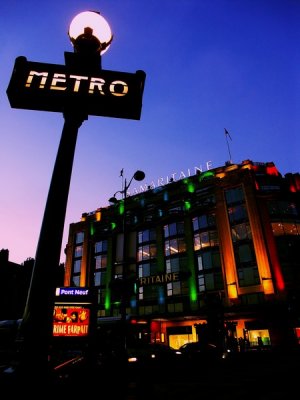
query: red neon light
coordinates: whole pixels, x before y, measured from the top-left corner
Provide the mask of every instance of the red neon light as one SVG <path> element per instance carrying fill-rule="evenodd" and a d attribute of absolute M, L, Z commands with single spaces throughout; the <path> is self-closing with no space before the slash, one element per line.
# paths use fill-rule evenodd
<path fill-rule="evenodd" d="M 271 166 L 267 166 L 266 169 L 266 173 L 269 175 L 275 176 L 279 176 L 280 175 L 278 170 L 277 169 L 275 165 L 269 165 Z"/>

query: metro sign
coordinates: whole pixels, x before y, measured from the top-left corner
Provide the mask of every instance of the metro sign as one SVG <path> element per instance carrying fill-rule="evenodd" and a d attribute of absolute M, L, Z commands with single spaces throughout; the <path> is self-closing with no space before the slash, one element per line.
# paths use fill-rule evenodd
<path fill-rule="evenodd" d="M 89 115 L 113 117 L 139 120 L 141 115 L 143 93 L 146 75 L 144 71 L 138 70 L 135 74 L 123 72 L 110 71 L 101 69 L 93 71 L 92 75 L 75 67 L 62 65 L 33 62 L 27 61 L 26 57 L 21 56 L 16 59 L 10 82 L 7 91 L 10 104 L 12 108 L 17 108 L 58 112 L 63 112 L 67 109 L 84 111 Z"/>

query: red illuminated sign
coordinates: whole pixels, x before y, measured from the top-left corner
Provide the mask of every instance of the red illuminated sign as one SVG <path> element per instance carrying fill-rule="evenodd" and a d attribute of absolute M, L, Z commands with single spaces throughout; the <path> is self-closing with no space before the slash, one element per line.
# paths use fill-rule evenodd
<path fill-rule="evenodd" d="M 67 305 L 63 304 L 54 306 L 53 321 L 53 336 L 66 336 L 64 337 L 74 336 L 78 337 L 83 336 L 88 336 L 89 332 L 90 316 L 90 309 L 83 306 Z"/>

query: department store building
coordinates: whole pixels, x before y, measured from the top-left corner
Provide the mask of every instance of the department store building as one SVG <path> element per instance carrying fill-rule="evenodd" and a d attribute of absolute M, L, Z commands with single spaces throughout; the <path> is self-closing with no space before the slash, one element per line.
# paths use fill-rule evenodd
<path fill-rule="evenodd" d="M 82 214 L 80 221 L 70 225 L 66 254 L 64 286 L 92 287 L 96 293 L 95 308 L 98 321 L 127 316 L 135 324 L 139 337 L 144 340 L 165 343 L 177 349 L 186 342 L 204 340 L 220 343 L 227 349 L 243 343 L 251 349 L 259 345 L 276 346 L 300 344 L 300 173 L 281 175 L 273 162 L 256 162 L 246 160 L 239 164 L 227 163 L 223 166 L 176 180 L 172 179 L 166 184 L 156 187 L 148 186 L 136 194 L 129 195 L 114 204 Z"/>

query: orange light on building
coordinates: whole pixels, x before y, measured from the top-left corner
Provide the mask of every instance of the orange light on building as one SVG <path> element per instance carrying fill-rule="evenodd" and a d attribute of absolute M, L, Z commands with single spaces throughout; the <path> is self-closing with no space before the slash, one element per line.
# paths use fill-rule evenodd
<path fill-rule="evenodd" d="M 234 299 L 238 298 L 237 286 L 236 282 L 232 282 L 232 283 L 227 284 L 227 288 L 228 296 L 229 299 Z"/>
<path fill-rule="evenodd" d="M 263 289 L 265 294 L 272 294 L 274 293 L 274 289 L 273 282 L 271 277 L 263 277 L 262 280 Z"/>

